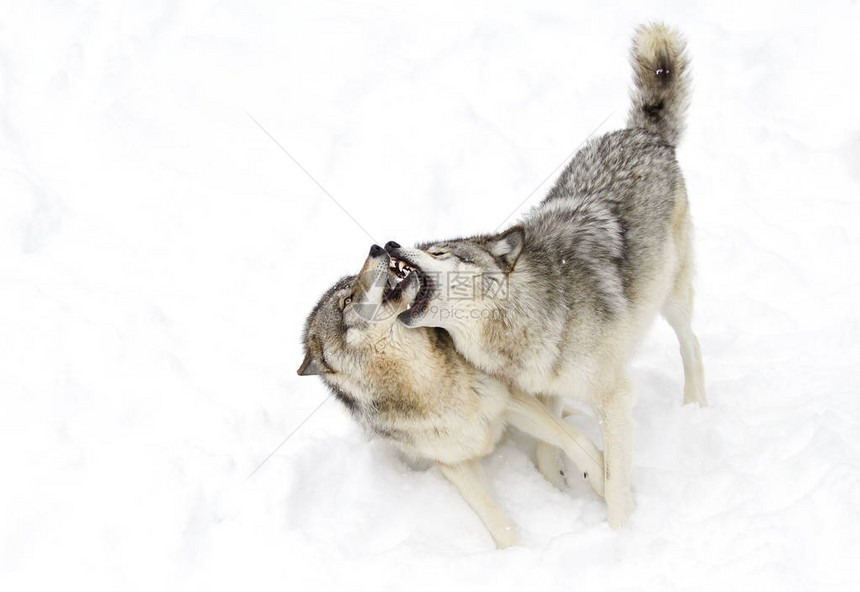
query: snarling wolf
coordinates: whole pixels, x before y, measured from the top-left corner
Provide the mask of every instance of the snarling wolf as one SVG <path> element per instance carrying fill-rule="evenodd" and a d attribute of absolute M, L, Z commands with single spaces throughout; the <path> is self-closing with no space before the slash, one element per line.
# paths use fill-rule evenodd
<path fill-rule="evenodd" d="M 574 398 L 590 405 L 602 428 L 605 463 L 605 492 L 610 526 L 625 527 L 634 507 L 631 488 L 633 423 L 631 413 L 634 400 L 627 368 L 632 351 L 659 312 L 666 318 L 679 339 L 685 376 L 684 402 L 706 405 L 700 346 L 690 326 L 693 307 L 691 221 L 684 180 L 674 153 L 682 134 L 688 97 L 688 64 L 682 37 L 663 25 L 654 24 L 638 28 L 630 52 L 635 84 L 626 128 L 589 141 L 575 156 L 541 204 L 525 216 L 521 223 L 497 234 L 428 242 L 409 249 L 390 241 L 385 248 L 394 259 L 412 269 L 418 285 L 408 307 L 397 316 L 405 328 L 442 328 L 449 333 L 458 352 L 481 370 L 528 393 Z M 463 285 L 472 287 L 472 298 L 461 298 Z"/>
<path fill-rule="evenodd" d="M 382 248 L 374 245 L 359 274 L 341 279 L 324 294 L 306 321 L 304 336 L 305 357 L 298 371 L 299 375 L 319 375 L 362 426 L 390 442 L 408 456 L 433 461 L 483 521 L 500 549 L 518 543 L 516 528 L 487 493 L 478 460 L 493 451 L 508 424 L 544 441 L 562 449 L 585 475 L 597 495 L 603 495 L 603 456 L 589 438 L 560 419 L 533 396 L 527 395 L 469 364 L 455 349 L 450 336 L 442 329 L 427 328 L 409 329 L 397 319 L 422 293 L 421 272 L 392 259 Z"/>

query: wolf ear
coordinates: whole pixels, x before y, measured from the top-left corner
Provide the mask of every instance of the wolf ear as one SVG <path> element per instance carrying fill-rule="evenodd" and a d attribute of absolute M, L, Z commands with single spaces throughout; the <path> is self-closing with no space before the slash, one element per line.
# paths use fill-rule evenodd
<path fill-rule="evenodd" d="M 504 232 L 489 239 L 488 245 L 488 249 L 491 254 L 498 259 L 506 272 L 512 271 L 521 253 L 524 244 L 525 232 L 524 227 L 517 225 Z"/>
<path fill-rule="evenodd" d="M 299 376 L 306 376 L 328 374 L 332 373 L 327 368 L 309 353 L 307 353 L 300 367 L 297 372 Z"/>

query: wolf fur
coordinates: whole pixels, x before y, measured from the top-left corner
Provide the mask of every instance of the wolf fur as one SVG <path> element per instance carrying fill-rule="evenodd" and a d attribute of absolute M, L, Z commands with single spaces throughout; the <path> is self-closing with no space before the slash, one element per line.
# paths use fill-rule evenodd
<path fill-rule="evenodd" d="M 487 492 L 478 460 L 493 451 L 508 424 L 525 432 L 562 449 L 586 475 L 596 493 L 603 493 L 603 457 L 589 438 L 562 421 L 538 401 L 477 369 L 456 352 L 451 338 L 443 329 L 408 329 L 396 319 L 417 292 L 418 280 L 411 272 L 400 282 L 392 276 L 390 256 L 375 245 L 358 275 L 342 278 L 325 293 L 307 319 L 304 335 L 305 357 L 298 374 L 319 376 L 364 428 L 390 442 L 410 457 L 433 461 L 486 525 L 498 547 L 503 548 L 518 543 L 517 530 Z"/>
<path fill-rule="evenodd" d="M 689 100 L 689 66 L 684 43 L 678 35 L 662 24 L 638 27 L 634 37 L 630 60 L 634 75 L 634 83 L 628 120 L 628 127 L 645 129 L 654 132 L 672 146 L 676 146 L 684 130 L 684 116 Z"/>
<path fill-rule="evenodd" d="M 684 402 L 706 405 L 700 347 L 691 327 L 693 288 L 692 226 L 685 184 L 675 155 L 688 99 L 687 62 L 682 37 L 662 24 L 643 26 L 636 32 L 630 57 L 635 79 L 628 127 L 588 142 L 571 161 L 541 204 L 524 217 L 522 223 L 497 234 L 425 243 L 408 250 L 391 241 L 385 249 L 421 272 L 429 299 L 414 303 L 398 317 L 406 327 L 443 327 L 451 336 L 457 350 L 472 364 L 529 394 L 576 398 L 590 405 L 600 423 L 604 440 L 605 488 L 609 524 L 616 529 L 627 525 L 634 506 L 631 485 L 632 466 L 633 394 L 627 371 L 629 356 L 657 314 L 662 312 L 680 341 L 685 377 Z M 474 298 L 452 297 L 463 283 L 474 286 Z"/>

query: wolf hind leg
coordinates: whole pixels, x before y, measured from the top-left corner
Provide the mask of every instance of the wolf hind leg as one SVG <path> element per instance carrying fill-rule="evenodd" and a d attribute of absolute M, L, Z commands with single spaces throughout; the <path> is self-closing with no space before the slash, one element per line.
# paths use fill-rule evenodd
<path fill-rule="evenodd" d="M 537 467 L 546 479 L 558 489 L 563 489 L 566 484 L 566 480 L 564 471 L 565 467 L 563 459 L 561 455 L 561 449 L 542 440 L 538 440 L 536 444 L 536 461 Z M 563 408 L 563 402 L 558 398 L 539 395 L 538 399 L 547 407 L 548 411 L 557 415 L 561 415 Z"/>
<path fill-rule="evenodd" d="M 453 484 L 467 503 L 478 516 L 491 534 L 497 548 L 502 549 L 519 545 L 519 536 L 516 526 L 498 506 L 487 490 L 485 485 L 486 479 L 478 460 L 471 460 L 452 465 L 436 463 L 440 470 L 449 482 Z"/>
<path fill-rule="evenodd" d="M 534 397 L 515 390 L 509 402 L 506 415 L 509 424 L 538 439 L 562 449 L 565 453 L 585 475 L 595 493 L 604 496 L 604 478 L 603 455 L 587 435 L 564 422 L 558 414 L 553 413 Z"/>
<path fill-rule="evenodd" d="M 684 371 L 684 404 L 697 403 L 701 406 L 707 406 L 707 402 L 704 384 L 704 372 L 700 345 L 691 325 L 694 303 L 694 294 L 691 275 L 691 265 L 686 261 L 677 276 L 673 287 L 662 308 L 662 314 L 674 331 L 679 342 Z"/>

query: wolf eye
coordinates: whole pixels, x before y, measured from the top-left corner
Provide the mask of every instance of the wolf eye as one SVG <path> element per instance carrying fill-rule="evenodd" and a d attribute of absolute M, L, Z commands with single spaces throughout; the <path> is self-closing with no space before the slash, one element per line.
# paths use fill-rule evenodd
<path fill-rule="evenodd" d="M 437 251 L 433 252 L 430 253 L 430 254 L 435 257 L 440 257 L 448 254 L 447 252 Z"/>
<path fill-rule="evenodd" d="M 349 295 L 343 299 L 341 307 L 342 309 L 352 303 L 353 299 L 352 295 Z"/>

